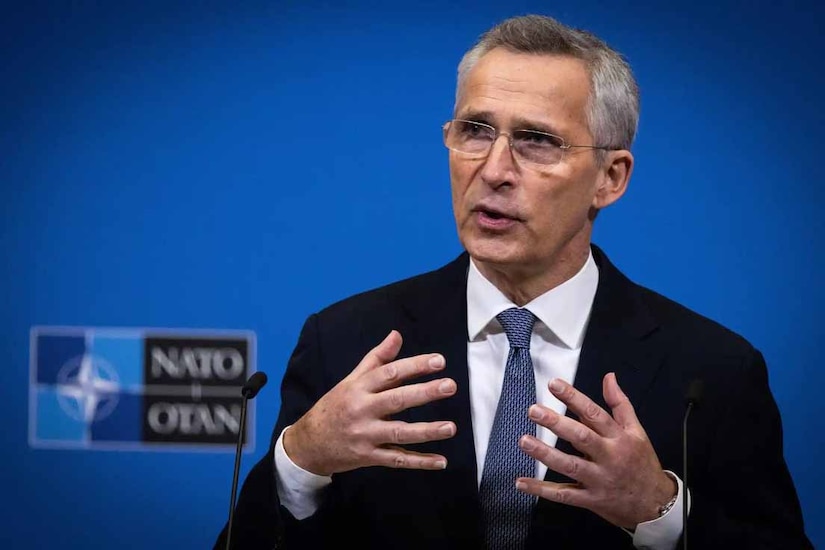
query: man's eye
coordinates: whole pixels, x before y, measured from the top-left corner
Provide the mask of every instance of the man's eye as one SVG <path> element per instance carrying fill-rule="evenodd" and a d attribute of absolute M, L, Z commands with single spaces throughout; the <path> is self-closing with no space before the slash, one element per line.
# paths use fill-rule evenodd
<path fill-rule="evenodd" d="M 463 121 L 459 123 L 458 131 L 463 137 L 470 138 L 482 138 L 480 139 L 488 138 L 491 134 L 490 129 L 483 125 L 475 123 Z"/>
<path fill-rule="evenodd" d="M 563 141 L 556 136 L 540 132 L 523 130 L 515 132 L 514 139 L 522 144 L 537 147 L 560 147 L 563 145 Z"/>

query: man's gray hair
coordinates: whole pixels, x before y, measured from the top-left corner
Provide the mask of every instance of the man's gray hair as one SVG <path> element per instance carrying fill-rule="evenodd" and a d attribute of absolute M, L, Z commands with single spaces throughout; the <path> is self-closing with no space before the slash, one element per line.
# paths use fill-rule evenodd
<path fill-rule="evenodd" d="M 516 53 L 563 55 L 582 60 L 586 65 L 590 74 L 591 91 L 588 103 L 587 120 L 595 145 L 616 149 L 630 149 L 635 138 L 639 115 L 639 88 L 631 69 L 623 56 L 593 34 L 566 26 L 552 18 L 538 15 L 526 15 L 507 19 L 481 35 L 478 41 L 463 57 L 458 67 L 457 101 L 467 75 L 481 57 L 493 49 L 501 47 Z"/>

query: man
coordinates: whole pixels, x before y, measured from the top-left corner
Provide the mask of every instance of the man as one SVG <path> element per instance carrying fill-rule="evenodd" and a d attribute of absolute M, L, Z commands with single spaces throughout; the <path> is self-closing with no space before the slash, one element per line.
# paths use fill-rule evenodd
<path fill-rule="evenodd" d="M 688 539 L 694 548 L 809 548 L 795 490 L 783 457 L 781 424 L 761 354 L 741 337 L 663 297 L 628 281 L 590 241 L 595 215 L 624 195 L 634 164 L 631 148 L 638 120 L 638 91 L 633 75 L 622 57 L 595 37 L 545 17 L 528 16 L 509 19 L 486 33 L 460 62 L 454 118 L 443 126 L 449 156 L 454 214 L 465 253 L 441 269 L 346 299 L 308 318 L 282 381 L 282 407 L 269 450 L 244 481 L 231 536 L 235 548 L 326 548 L 353 545 L 360 548 L 676 548 L 682 539 L 685 502 L 689 502 Z M 689 487 L 683 485 L 681 432 L 685 393 L 696 379 L 703 383 L 702 403 L 691 415 Z M 225 545 L 225 529 L 215 546 Z"/>

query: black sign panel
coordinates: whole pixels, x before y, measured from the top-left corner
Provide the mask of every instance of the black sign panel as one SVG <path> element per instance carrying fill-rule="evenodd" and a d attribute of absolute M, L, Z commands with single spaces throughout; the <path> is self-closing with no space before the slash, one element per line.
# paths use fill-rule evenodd
<path fill-rule="evenodd" d="M 174 337 L 147 335 L 144 341 L 144 382 L 146 386 L 158 385 L 171 386 L 189 386 L 196 384 L 203 386 L 242 387 L 249 374 L 249 353 L 247 339 Z"/>
<path fill-rule="evenodd" d="M 242 398 L 222 397 L 212 397 L 207 400 L 184 396 L 158 396 L 147 395 L 143 396 L 142 427 L 143 441 L 148 442 L 218 444 L 224 445 L 236 443 L 240 427 Z M 244 444 L 248 434 L 244 433 Z"/>

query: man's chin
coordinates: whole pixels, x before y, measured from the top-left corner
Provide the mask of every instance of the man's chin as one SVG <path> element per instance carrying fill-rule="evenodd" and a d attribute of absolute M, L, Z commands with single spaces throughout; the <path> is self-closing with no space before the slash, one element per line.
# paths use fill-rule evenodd
<path fill-rule="evenodd" d="M 477 263 L 483 263 L 498 267 L 503 267 L 511 265 L 519 265 L 524 262 L 524 255 L 521 247 L 514 246 L 514 243 L 506 243 L 499 240 L 483 239 L 471 239 L 463 246 L 470 256 Z"/>

